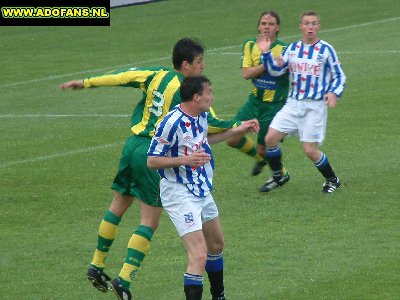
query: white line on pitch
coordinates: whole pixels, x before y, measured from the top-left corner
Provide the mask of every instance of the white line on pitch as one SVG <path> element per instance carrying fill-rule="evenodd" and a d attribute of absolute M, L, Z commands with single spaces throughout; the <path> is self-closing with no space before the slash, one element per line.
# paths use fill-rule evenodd
<path fill-rule="evenodd" d="M 116 142 L 116 143 L 90 147 L 85 148 L 81 149 L 64 152 L 60 153 L 56 153 L 51 155 L 39 156 L 34 158 L 14 161 L 2 163 L 0 165 L 0 169 L 3 168 L 7 168 L 16 165 L 24 164 L 28 163 L 32 163 L 56 158 L 61 157 L 71 156 L 76 154 L 85 153 L 93 151 L 98 150 L 109 148 L 119 145 L 124 144 L 121 142 Z"/>
<path fill-rule="evenodd" d="M 24 115 L 22 114 L 18 115 L 12 114 L 9 114 L 5 115 L 0 115 L 0 118 L 71 118 L 90 117 L 99 118 L 103 117 L 110 118 L 126 118 L 132 116 L 130 115 L 108 114 L 81 114 L 83 115 L 77 114 L 30 114 Z M 218 114 L 218 117 L 231 117 L 234 115 L 224 114 Z"/>
<path fill-rule="evenodd" d="M 155 62 L 170 59 L 169 55 L 168 57 L 164 57 L 146 60 L 140 61 L 130 64 L 125 64 L 117 66 L 105 68 L 101 68 L 92 70 L 81 71 L 44 77 L 36 79 L 11 83 L 0 85 L 0 88 L 15 86 L 33 83 L 71 76 L 94 72 L 99 72 L 131 65 L 144 63 Z M 357 28 L 362 27 L 383 23 L 389 22 L 396 21 L 400 20 L 400 17 L 395 17 L 393 18 L 386 19 L 352 25 L 330 29 L 322 30 L 321 29 L 320 33 L 326 33 Z M 221 51 L 243 46 L 241 45 L 232 45 L 230 46 L 220 47 L 211 49 L 206 52 L 211 53 Z M 281 39 L 290 39 L 301 36 L 300 35 L 285 36 Z"/>
<path fill-rule="evenodd" d="M 130 115 L 116 114 L 30 114 L 22 115 L 24 114 L 19 115 L 13 114 L 9 114 L 5 115 L 0 115 L 0 118 L 66 118 L 93 117 L 97 117 L 102 118 L 100 117 L 113 118 L 125 118 L 130 117 Z"/>
<path fill-rule="evenodd" d="M 384 50 L 382 51 L 338 51 L 339 54 L 379 54 L 396 53 L 400 53 L 400 50 Z"/>
<path fill-rule="evenodd" d="M 400 53 L 400 50 L 379 50 L 377 51 L 337 51 L 338 54 L 381 54 L 396 53 Z M 217 54 L 228 55 L 240 55 L 243 53 L 237 52 L 222 52 Z"/>
<path fill-rule="evenodd" d="M 400 20 L 400 17 L 395 17 L 393 18 L 385 19 L 368 22 L 359 24 L 352 25 L 341 27 L 329 29 L 327 29 L 319 31 L 319 33 L 328 33 L 332 32 L 345 30 L 363 27 L 372 25 Z M 231 46 L 223 47 L 211 49 L 211 50 L 206 53 L 208 53 L 217 51 L 221 51 L 231 49 L 236 47 L 243 46 L 244 45 L 233 45 Z M 282 37 L 279 38 L 284 40 L 288 40 L 301 37 L 300 33 L 295 35 L 291 35 Z"/>
<path fill-rule="evenodd" d="M 2 85 L 0 85 L 0 88 L 14 86 L 18 85 L 34 83 L 44 81 L 60 78 L 72 76 L 79 75 L 87 73 L 99 72 L 104 71 L 108 71 L 112 69 L 115 69 L 130 66 L 133 64 L 122 64 L 124 65 L 120 65 L 111 67 L 107 67 L 96 69 L 83 71 L 71 72 L 73 73 L 60 74 L 36 79 L 25 81 L 16 82 Z M 160 57 L 162 58 L 158 58 L 146 60 L 135 62 L 135 64 L 139 64 L 146 63 L 162 61 L 163 60 L 171 58 L 169 57 Z"/>

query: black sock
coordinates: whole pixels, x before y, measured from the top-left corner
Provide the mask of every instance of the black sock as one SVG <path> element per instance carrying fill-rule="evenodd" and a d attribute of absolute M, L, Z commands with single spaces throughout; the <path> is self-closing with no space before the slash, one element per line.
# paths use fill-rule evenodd
<path fill-rule="evenodd" d="M 203 287 L 202 285 L 185 285 L 184 287 L 185 297 L 186 295 L 186 300 L 201 300 L 202 297 Z"/>
<path fill-rule="evenodd" d="M 281 159 L 282 161 L 282 153 L 280 147 L 276 147 L 274 148 L 267 148 L 266 153 L 266 158 L 271 169 L 273 174 L 273 177 L 278 179 L 282 177 L 282 171 L 283 165 Z"/>
<path fill-rule="evenodd" d="M 219 300 L 225 299 L 224 296 L 224 291 L 223 274 L 223 270 L 219 270 L 221 271 L 211 272 L 207 272 L 210 284 L 210 290 L 212 297 L 213 300 L 216 299 L 214 300 L 221 299 Z"/>
<path fill-rule="evenodd" d="M 331 166 L 327 157 L 324 153 L 321 152 L 321 156 L 319 160 L 316 163 L 315 161 L 315 165 L 321 174 L 328 180 L 336 178 L 336 176 Z"/>

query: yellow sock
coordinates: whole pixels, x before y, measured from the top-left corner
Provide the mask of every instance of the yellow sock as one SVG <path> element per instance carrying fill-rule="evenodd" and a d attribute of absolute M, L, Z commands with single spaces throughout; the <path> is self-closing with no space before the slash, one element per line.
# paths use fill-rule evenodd
<path fill-rule="evenodd" d="M 121 218 L 117 216 L 110 211 L 109 210 L 100 225 L 98 235 L 98 242 L 97 247 L 94 253 L 91 264 L 99 268 L 105 268 L 105 260 L 113 242 L 117 233 L 117 228 Z"/>
<path fill-rule="evenodd" d="M 239 143 L 233 147 L 236 148 L 241 152 L 252 157 L 257 161 L 259 162 L 264 160 L 264 158 L 257 153 L 254 141 L 251 139 L 245 136 L 239 141 Z"/>
<path fill-rule="evenodd" d="M 118 276 L 127 283 L 131 283 L 136 271 L 139 269 L 145 257 L 148 253 L 150 249 L 150 242 L 153 234 L 153 230 L 146 226 L 140 225 L 129 240 L 127 254 L 125 262 Z"/>

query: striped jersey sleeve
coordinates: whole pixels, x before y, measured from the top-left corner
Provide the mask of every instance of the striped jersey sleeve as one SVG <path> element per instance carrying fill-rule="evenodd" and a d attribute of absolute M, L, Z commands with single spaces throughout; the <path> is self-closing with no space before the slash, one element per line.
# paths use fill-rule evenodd
<path fill-rule="evenodd" d="M 179 89 L 184 75 L 171 69 L 160 67 L 148 67 L 146 68 L 131 68 L 113 71 L 104 75 L 84 79 L 84 86 L 88 88 L 92 87 L 109 86 L 120 86 L 140 89 L 142 92 L 142 97 L 134 109 L 131 118 L 131 131 L 136 135 L 147 137 L 152 137 L 156 126 L 173 107 L 181 102 Z"/>
<path fill-rule="evenodd" d="M 258 61 L 257 57 L 253 55 L 253 49 L 256 44 L 256 39 L 249 39 L 244 42 L 242 49 L 241 62 L 241 67 L 243 68 L 255 66 L 261 63 L 260 62 L 259 60 L 261 52 L 259 51 Z M 256 49 L 258 48 L 257 46 Z"/>
<path fill-rule="evenodd" d="M 242 121 L 234 119 L 228 120 L 223 120 L 218 118 L 214 110 L 210 106 L 210 110 L 208 116 L 208 132 L 212 134 L 217 133 L 228 130 L 228 129 L 233 128 L 240 126 L 241 122 Z"/>
<path fill-rule="evenodd" d="M 203 113 L 195 118 L 185 114 L 178 106 L 167 115 L 159 124 L 152 139 L 148 152 L 148 156 L 178 157 L 190 155 L 193 151 L 204 151 L 212 156 L 212 152 L 207 140 L 207 113 Z M 212 191 L 212 183 L 214 163 L 213 158 L 211 161 L 200 167 L 195 168 L 188 165 L 157 170 L 161 177 L 173 182 L 181 183 L 186 185 L 188 189 L 193 195 L 203 197 Z"/>
<path fill-rule="evenodd" d="M 289 97 L 298 100 L 308 99 L 317 100 L 323 100 L 326 93 L 330 92 L 335 93 L 339 98 L 342 94 L 345 87 L 346 77 L 341 67 L 340 62 L 333 47 L 322 39 L 316 43 L 311 45 L 305 44 L 301 41 L 295 42 L 289 45 L 282 53 L 284 64 L 280 67 L 273 58 L 270 52 L 263 53 L 264 65 L 267 70 L 273 75 L 278 76 L 289 71 L 290 79 L 290 86 Z"/>
<path fill-rule="evenodd" d="M 100 76 L 89 77 L 83 80 L 85 88 L 107 86 L 121 86 L 138 88 L 145 89 L 145 82 L 152 76 L 157 72 L 165 69 L 161 67 L 145 68 L 139 68 L 131 67 L 131 68 L 115 70 L 108 73 Z"/>

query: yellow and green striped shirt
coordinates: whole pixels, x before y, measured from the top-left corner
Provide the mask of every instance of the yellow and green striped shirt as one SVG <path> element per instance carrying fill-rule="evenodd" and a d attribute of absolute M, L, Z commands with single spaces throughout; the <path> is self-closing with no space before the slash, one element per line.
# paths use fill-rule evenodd
<path fill-rule="evenodd" d="M 84 79 L 84 84 L 85 88 L 105 86 L 120 86 L 138 88 L 142 90 L 142 98 L 135 108 L 131 120 L 131 129 L 134 135 L 149 137 L 153 136 L 157 125 L 174 106 L 181 103 L 180 90 L 180 86 L 184 76 L 180 73 L 170 69 L 158 67 L 152 68 L 132 68 L 114 71 L 105 75 Z M 240 121 L 232 120 L 227 121 L 218 119 L 212 109 L 210 114 L 208 114 L 209 127 L 210 133 L 220 132 L 236 126 L 240 125 Z"/>
<path fill-rule="evenodd" d="M 286 101 L 288 93 L 289 82 L 288 73 L 278 77 L 274 77 L 265 72 L 261 75 L 252 79 L 253 87 L 252 92 L 255 97 L 260 100 L 270 102 L 275 102 Z M 257 39 L 249 39 L 243 44 L 242 61 L 241 68 L 257 66 L 263 64 L 262 60 L 261 51 L 257 44 Z M 278 57 L 287 45 L 279 40 L 276 40 L 271 46 L 271 52 L 274 57 Z"/>
<path fill-rule="evenodd" d="M 88 88 L 90 87 L 109 86 L 121 86 L 137 88 L 141 89 L 142 93 L 142 97 L 134 110 L 131 120 L 131 130 L 136 135 L 150 137 L 154 135 L 155 128 L 170 110 L 174 106 L 181 102 L 179 88 L 184 77 L 182 74 L 171 69 L 157 67 L 153 68 L 131 68 L 122 70 L 118 70 L 101 76 L 88 78 L 84 80 L 84 86 Z"/>

